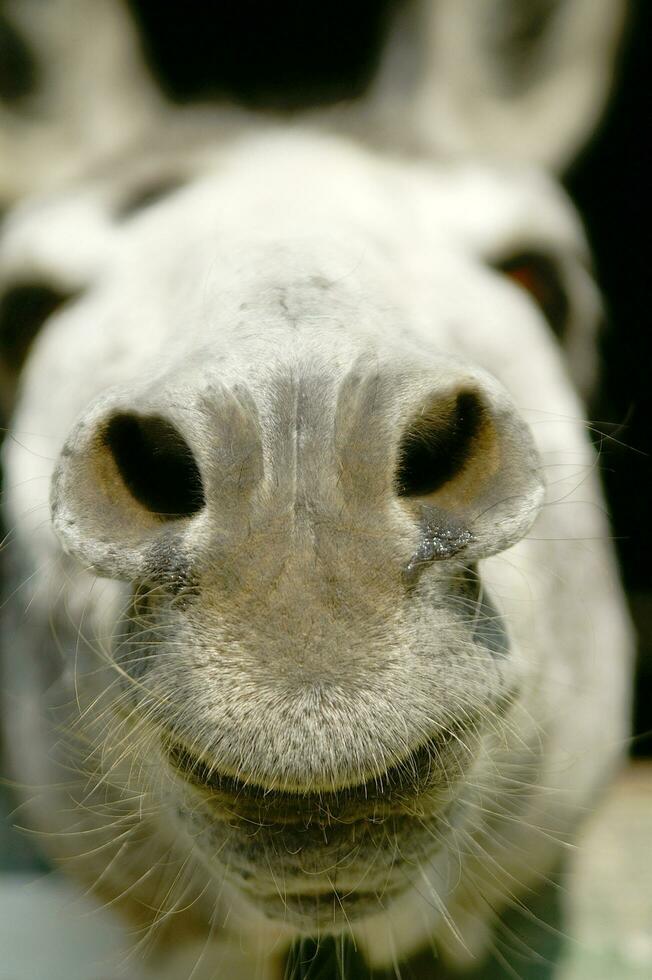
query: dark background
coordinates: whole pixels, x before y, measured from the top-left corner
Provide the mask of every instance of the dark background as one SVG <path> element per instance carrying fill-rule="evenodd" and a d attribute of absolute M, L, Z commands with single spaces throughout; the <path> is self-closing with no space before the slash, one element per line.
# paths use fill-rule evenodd
<path fill-rule="evenodd" d="M 652 481 L 650 426 L 652 376 L 650 234 L 643 212 L 649 206 L 652 157 L 648 138 L 652 17 L 651 0 L 630 0 L 630 15 L 611 98 L 600 129 L 564 181 L 586 222 L 608 311 L 602 341 L 602 378 L 597 396 L 588 409 L 613 518 L 613 531 L 640 644 L 635 716 L 634 754 L 652 754 Z M 258 108 L 292 110 L 361 95 L 374 75 L 391 12 L 403 0 L 332 0 L 318 5 L 299 0 L 280 0 L 268 5 L 255 0 L 214 3 L 198 0 L 162 4 L 159 0 L 129 0 L 147 59 L 167 96 L 177 102 L 220 97 Z M 519 9 L 514 29 L 527 57 L 554 4 L 531 0 Z"/>
<path fill-rule="evenodd" d="M 650 424 L 652 419 L 652 333 L 650 326 L 652 306 L 652 254 L 649 218 L 652 153 L 648 132 L 650 121 L 652 2 L 639 0 L 632 7 L 613 95 L 598 133 L 565 180 L 584 219 L 591 240 L 599 281 L 607 303 L 607 318 L 602 345 L 602 376 L 597 398 L 589 410 L 598 428 L 612 437 L 600 441 L 600 465 L 610 504 L 614 534 L 631 608 L 639 638 L 639 663 L 636 689 L 634 753 L 652 755 L 652 469 Z"/>

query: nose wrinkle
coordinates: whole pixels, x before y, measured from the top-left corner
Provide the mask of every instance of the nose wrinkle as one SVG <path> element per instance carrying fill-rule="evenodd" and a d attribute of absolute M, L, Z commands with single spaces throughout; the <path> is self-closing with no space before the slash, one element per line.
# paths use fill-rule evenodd
<path fill-rule="evenodd" d="M 265 413 L 268 419 L 267 434 L 267 454 L 269 469 L 266 491 L 273 494 L 277 513 L 285 511 L 291 520 L 293 530 L 306 531 L 312 536 L 313 521 L 333 495 L 336 482 L 336 468 L 333 456 L 333 411 L 334 389 L 332 374 L 326 366 L 300 362 L 278 374 L 271 386 L 274 396 Z"/>
<path fill-rule="evenodd" d="M 389 420 L 389 385 L 385 384 L 377 365 L 360 356 L 342 380 L 337 393 L 333 438 L 338 476 L 338 491 L 348 505 L 357 507 L 361 498 L 366 504 L 385 494 L 391 483 L 391 459 L 392 435 Z"/>

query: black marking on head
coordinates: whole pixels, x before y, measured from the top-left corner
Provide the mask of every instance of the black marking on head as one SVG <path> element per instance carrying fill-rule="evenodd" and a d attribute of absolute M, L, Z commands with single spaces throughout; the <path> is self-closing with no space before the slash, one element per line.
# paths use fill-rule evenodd
<path fill-rule="evenodd" d="M 299 980 L 326 978 L 361 977 L 370 975 L 361 955 L 354 946 L 352 939 L 344 933 L 340 936 L 334 937 L 327 933 L 317 939 L 304 936 L 294 942 L 287 955 L 284 971 L 284 976 Z M 337 911 L 343 907 L 342 897 L 336 896 L 333 907 L 333 920 Z M 375 897 L 375 912 L 385 903 L 380 901 L 377 893 Z M 347 893 L 345 900 L 349 897 Z"/>
<path fill-rule="evenodd" d="M 19 371 L 26 359 L 30 346 L 48 318 L 67 302 L 74 298 L 75 294 L 48 283 L 34 282 L 17 283 L 8 289 L 0 299 L 0 359 L 11 372 Z"/>
<path fill-rule="evenodd" d="M 213 4 L 200 0 L 178 0 L 164 4 L 156 0 L 127 0 L 141 37 L 144 53 L 157 80 L 168 97 L 177 102 L 226 96 L 232 101 L 255 107 L 291 110 L 358 97 L 368 88 L 377 67 L 392 12 L 401 0 L 332 0 L 328 3 L 311 4 L 301 0 L 277 0 L 272 5 L 253 0 L 241 0 L 236 4 Z"/>
<path fill-rule="evenodd" d="M 457 555 L 469 544 L 474 540 L 473 534 L 467 529 L 451 521 L 449 517 L 433 508 L 424 508 L 423 519 L 421 526 L 421 535 L 417 549 L 405 568 L 404 575 L 407 583 L 412 584 L 424 566 L 433 561 L 447 560 Z"/>
<path fill-rule="evenodd" d="M 38 75 L 34 59 L 29 49 L 20 35 L 4 14 L 0 10 L 0 99 L 7 103 L 14 103 L 32 94 L 36 87 Z"/>
<path fill-rule="evenodd" d="M 185 600 L 196 598 L 199 593 L 199 580 L 193 569 L 193 564 L 184 545 L 182 536 L 177 534 L 169 534 L 158 538 L 152 545 L 147 555 L 145 574 L 148 589 L 153 584 L 162 586 L 168 594 L 179 600 L 184 599 L 182 603 L 175 603 L 175 609 L 185 605 Z"/>
<path fill-rule="evenodd" d="M 333 287 L 334 283 L 329 279 L 322 275 L 313 275 L 309 277 L 308 282 L 313 287 L 322 291 L 327 291 Z"/>
<path fill-rule="evenodd" d="M 561 340 L 566 332 L 570 315 L 570 303 L 558 263 L 551 257 L 541 252 L 530 250 L 524 250 L 495 263 L 495 268 L 507 276 L 529 293 L 544 315 L 556 337 Z"/>
<path fill-rule="evenodd" d="M 159 416 L 141 416 L 134 413 L 125 412 L 116 414 L 109 420 L 103 435 L 104 444 L 111 454 L 123 481 L 133 498 L 147 510 L 165 521 L 193 516 L 206 506 L 201 476 L 191 448 L 172 423 Z"/>
<path fill-rule="evenodd" d="M 122 615 L 117 623 L 113 639 L 113 656 L 116 662 L 124 673 L 119 679 L 123 690 L 132 692 L 135 700 L 138 692 L 127 679 L 141 680 L 155 664 L 155 658 L 150 655 L 150 650 L 156 649 L 158 642 L 156 626 L 151 610 L 154 594 L 149 584 L 134 588 L 129 605 L 125 608 Z"/>
<path fill-rule="evenodd" d="M 484 647 L 495 657 L 506 657 L 511 647 L 505 622 L 483 584 L 476 565 L 466 565 L 463 569 L 460 583 L 462 591 L 464 614 L 472 626 L 474 642 Z M 507 705 L 513 700 L 512 694 L 504 695 Z"/>
<path fill-rule="evenodd" d="M 119 204 L 116 211 L 116 217 L 121 220 L 127 219 L 159 202 L 170 195 L 183 186 L 183 180 L 179 177 L 165 177 L 134 187 Z"/>
<path fill-rule="evenodd" d="M 134 680 L 142 679 L 157 663 L 156 653 L 161 644 L 159 609 L 182 613 L 199 593 L 198 583 L 191 570 L 191 564 L 175 534 L 168 539 L 149 552 L 144 578 L 133 586 L 130 602 L 124 610 L 115 630 L 113 655 L 115 660 L 129 677 Z M 128 680 L 124 678 L 124 689 L 130 688 Z M 164 635 L 170 635 L 167 628 Z"/>
<path fill-rule="evenodd" d="M 462 392 L 457 395 L 451 411 L 445 415 L 439 411 L 425 412 L 418 416 L 404 435 L 399 450 L 399 461 L 396 483 L 398 495 L 404 497 L 424 496 L 434 493 L 460 472 L 468 461 L 473 442 L 481 427 L 484 417 L 484 410 L 477 396 L 472 392 Z"/>
<path fill-rule="evenodd" d="M 529 0 L 525 3 L 520 0 L 501 0 L 488 8 L 492 19 L 483 25 L 495 65 L 496 76 L 501 80 L 503 92 L 520 91 L 535 83 L 539 75 L 549 47 L 550 39 L 561 5 L 560 0 Z"/>

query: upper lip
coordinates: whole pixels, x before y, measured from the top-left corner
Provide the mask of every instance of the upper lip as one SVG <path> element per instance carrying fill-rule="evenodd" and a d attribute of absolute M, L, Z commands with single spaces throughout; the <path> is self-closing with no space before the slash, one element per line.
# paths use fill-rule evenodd
<path fill-rule="evenodd" d="M 418 797 L 427 791 L 431 801 L 439 794 L 443 802 L 450 799 L 451 785 L 460 771 L 459 759 L 455 765 L 456 751 L 465 745 L 460 732 L 452 729 L 443 736 L 429 739 L 412 750 L 406 758 L 391 766 L 382 774 L 355 785 L 331 790 L 289 790 L 271 789 L 249 780 L 224 773 L 205 759 L 194 754 L 180 741 L 172 740 L 166 741 L 167 756 L 174 770 L 185 780 L 197 788 L 227 816 L 267 823 L 280 824 L 312 823 L 325 824 L 380 820 L 392 814 L 419 813 Z"/>

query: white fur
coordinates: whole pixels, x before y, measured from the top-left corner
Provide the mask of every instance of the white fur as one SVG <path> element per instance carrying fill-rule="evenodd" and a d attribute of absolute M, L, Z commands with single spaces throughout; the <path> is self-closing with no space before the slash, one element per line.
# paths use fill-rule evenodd
<path fill-rule="evenodd" d="M 417 0 L 400 8 L 373 85 L 359 102 L 304 116 L 295 128 L 224 109 L 174 113 L 152 89 L 122 5 L 104 0 L 13 0 L 6 11 L 35 48 L 45 80 L 29 112 L 0 106 L 0 196 L 5 201 L 73 177 L 54 194 L 28 199 L 9 216 L 0 248 L 0 289 L 36 278 L 81 296 L 50 319 L 30 354 L 4 450 L 6 553 L 3 647 L 10 682 L 4 717 L 12 763 L 47 851 L 131 919 L 137 946 L 133 960 L 152 976 L 277 980 L 287 944 L 301 932 L 348 928 L 371 964 L 389 965 L 429 942 L 451 963 L 466 964 L 489 948 L 494 914 L 540 887 L 573 840 L 575 828 L 619 757 L 627 729 L 630 639 L 580 400 L 594 382 L 597 298 L 577 217 L 553 182 L 528 166 L 562 169 L 593 128 L 608 86 L 624 4 L 619 0 L 562 0 L 531 51 L 517 39 L 526 6 L 509 0 Z M 207 506 L 189 520 L 161 523 L 129 494 L 101 438 L 102 426 L 119 410 L 166 416 L 186 438 L 201 471 Z M 473 441 L 466 466 L 428 500 L 397 496 L 395 481 L 402 435 L 418 419 L 443 419 L 457 393 L 470 390 L 482 404 L 488 437 Z M 490 267 L 508 255 L 533 248 L 555 257 L 570 301 L 570 319 L 560 348 L 531 299 Z M 163 747 L 170 729 L 209 766 L 266 792 L 252 827 L 179 777 Z M 461 550 L 422 565 L 425 512 L 449 522 Z M 121 204 L 149 182 L 171 177 L 186 186 L 138 215 L 119 219 Z M 157 630 L 122 641 L 134 583 L 153 588 L 145 613 Z M 341 894 L 331 919 L 286 899 L 331 889 Z M 386 898 L 357 915 L 350 896 L 366 888 Z M 318 131 L 352 135 L 379 154 Z M 466 565 L 479 563 L 480 591 L 473 590 Z M 364 780 L 377 812 L 370 814 L 357 787 Z M 334 811 L 331 824 L 319 810 L 318 794 Z M 413 754 L 433 736 L 437 747 Z M 277 819 L 271 837 L 263 813 Z"/>
<path fill-rule="evenodd" d="M 412 165 L 379 158 L 335 138 L 272 128 L 259 136 L 236 137 L 202 157 L 190 185 L 120 226 L 112 221 L 101 179 L 47 215 L 52 237 L 38 229 L 38 203 L 16 215 L 4 245 L 5 278 L 34 262 L 57 276 L 89 281 L 85 295 L 50 321 L 31 354 L 4 454 L 6 519 L 17 563 L 11 593 L 11 671 L 17 677 L 7 711 L 15 769 L 27 784 L 43 786 L 32 812 L 51 852 L 113 897 L 147 890 L 157 863 L 168 869 L 153 894 L 165 912 L 190 906 L 193 927 L 214 937 L 217 958 L 241 944 L 248 954 L 227 975 L 249 977 L 254 946 L 272 977 L 279 952 L 300 929 L 293 914 L 263 917 L 255 892 L 312 891 L 334 881 L 343 893 L 402 879 L 406 887 L 383 909 L 350 922 L 351 931 L 371 962 L 385 965 L 432 940 L 456 963 L 481 955 L 489 939 L 491 914 L 545 880 L 620 753 L 626 731 L 630 642 L 591 448 L 560 351 L 532 300 L 486 265 L 510 246 L 542 243 L 567 264 L 573 310 L 571 348 L 590 347 L 595 295 L 581 266 L 585 248 L 572 209 L 550 182 L 529 170 Z M 363 857 L 334 873 L 332 850 L 301 874 L 283 851 L 252 859 L 253 884 L 239 876 L 238 840 L 168 766 L 159 735 L 171 725 L 217 769 L 275 790 L 324 792 L 378 777 L 428 738 L 477 708 L 478 739 L 468 730 L 449 778 L 413 800 L 414 820 L 390 837 L 392 861 L 382 873 Z M 502 493 L 486 508 L 474 482 L 465 516 L 475 537 L 483 587 L 507 625 L 510 652 L 493 659 L 472 639 L 455 606 L 457 558 L 428 565 L 411 592 L 401 577 L 419 543 L 419 509 L 391 489 L 400 436 L 425 397 L 439 399 L 466 386 L 478 390 L 495 424 L 501 455 L 491 479 Z M 200 599 L 190 614 L 155 594 L 161 643 L 146 675 L 123 689 L 112 659 L 130 587 L 95 574 L 140 581 L 162 528 L 130 498 L 94 440 L 103 419 L 122 407 L 172 418 L 197 456 L 207 496 L 206 511 L 181 525 L 179 548 L 198 570 Z M 425 851 L 432 819 L 455 799 L 458 803 L 438 849 Z M 518 694 L 503 717 L 496 702 L 506 690 Z M 540 506 L 538 476 L 546 480 L 546 499 L 530 532 L 524 534 Z M 74 239 L 80 262 L 55 243 Z M 47 517 L 52 473 L 55 528 Z M 424 857 L 400 856 L 415 843 Z M 58 643 L 42 651 L 52 628 Z"/>

